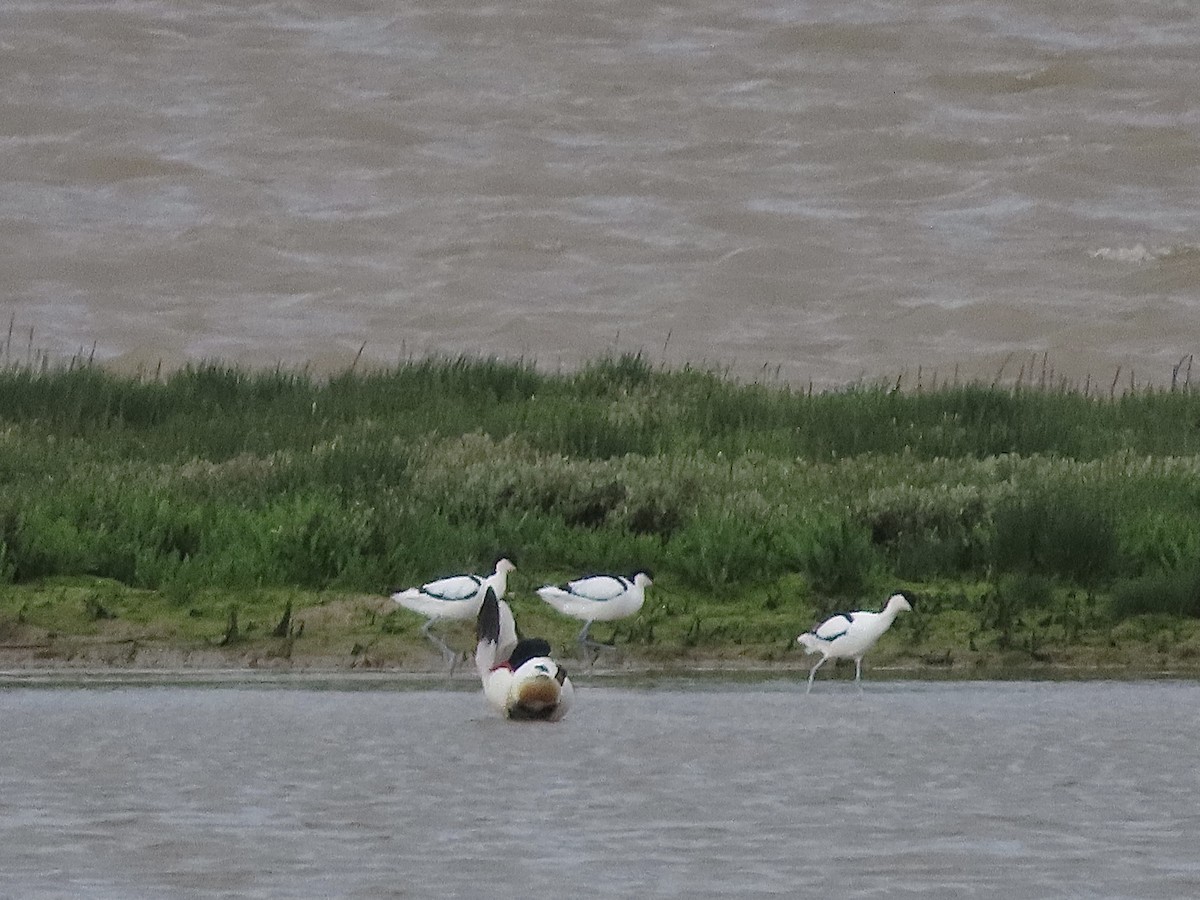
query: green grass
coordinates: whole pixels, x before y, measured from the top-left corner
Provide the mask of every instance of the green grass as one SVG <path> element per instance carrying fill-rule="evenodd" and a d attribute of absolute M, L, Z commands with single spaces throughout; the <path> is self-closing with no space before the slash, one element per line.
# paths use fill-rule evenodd
<path fill-rule="evenodd" d="M 965 385 L 908 393 L 873 385 L 815 394 L 778 385 L 741 384 L 707 371 L 655 369 L 636 355 L 598 361 L 578 373 L 546 375 L 523 363 L 486 359 L 425 360 L 389 370 L 318 379 L 296 371 L 247 371 L 205 364 L 154 381 L 117 376 L 95 368 L 0 370 L 0 585 L 9 599 L 0 609 L 0 629 L 97 635 L 155 612 L 162 633 L 206 646 L 230 632 L 230 607 L 237 607 L 238 641 L 258 641 L 268 620 L 330 596 L 382 599 L 388 588 L 458 571 L 486 569 L 500 552 L 516 556 L 521 590 L 586 571 L 654 569 L 657 604 L 614 629 L 620 640 L 650 659 L 698 653 L 778 659 L 815 616 L 848 605 L 876 606 L 898 584 L 931 602 L 896 630 L 914 660 L 1013 652 L 1037 661 L 1065 644 L 1110 654 L 1106 639 L 1130 619 L 1197 620 L 1194 562 L 1200 549 L 1200 394 L 1151 390 L 1104 399 L 1068 391 Z M 360 649 L 413 647 L 413 618 L 383 606 L 342 629 Z M 576 626 L 531 603 L 520 619 L 567 643 Z M 87 601 L 59 584 L 96 584 L 116 593 Z M 310 627 L 298 644 L 320 644 Z"/>

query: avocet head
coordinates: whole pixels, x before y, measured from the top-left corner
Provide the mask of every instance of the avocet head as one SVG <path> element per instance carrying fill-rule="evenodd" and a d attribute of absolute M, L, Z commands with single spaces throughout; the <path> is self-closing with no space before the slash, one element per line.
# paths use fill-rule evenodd
<path fill-rule="evenodd" d="M 516 570 L 516 566 L 506 557 L 502 557 L 496 562 L 495 569 L 496 573 L 502 573 L 506 574 Z"/>
<path fill-rule="evenodd" d="M 887 603 L 887 608 L 895 609 L 897 612 L 902 611 L 912 611 L 912 607 L 906 597 L 901 593 L 896 593 L 891 596 Z"/>
<path fill-rule="evenodd" d="M 642 588 L 648 587 L 653 584 L 652 573 L 649 569 L 645 569 L 636 573 L 633 579 L 635 586 Z"/>

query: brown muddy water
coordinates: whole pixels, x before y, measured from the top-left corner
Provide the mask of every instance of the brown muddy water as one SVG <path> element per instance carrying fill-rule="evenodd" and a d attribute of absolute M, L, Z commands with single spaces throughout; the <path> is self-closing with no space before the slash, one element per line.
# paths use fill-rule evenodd
<path fill-rule="evenodd" d="M 1192 0 L 823 0 L 763 2 L 590 0 L 220 2 L 216 0 L 0 1 L 0 362 L 81 356 L 150 369 L 191 359 L 344 368 L 356 357 L 383 364 L 432 353 L 522 356 L 552 370 L 612 351 L 642 350 L 653 361 L 731 366 L 737 375 L 833 385 L 870 377 L 1017 379 L 1161 382 L 1200 342 L 1200 11 Z"/>
<path fill-rule="evenodd" d="M 38 680 L 25 675 L 0 680 L 0 898 L 605 897 L 835 897 L 1176 898 L 1200 896 L 1199 805 L 1200 684 L 1193 682 L 873 682 L 859 694 L 847 683 L 822 683 L 806 698 L 802 680 L 580 681 L 576 707 L 560 725 L 507 723 L 493 716 L 478 690 L 404 679 L 286 678 L 268 681 Z"/>

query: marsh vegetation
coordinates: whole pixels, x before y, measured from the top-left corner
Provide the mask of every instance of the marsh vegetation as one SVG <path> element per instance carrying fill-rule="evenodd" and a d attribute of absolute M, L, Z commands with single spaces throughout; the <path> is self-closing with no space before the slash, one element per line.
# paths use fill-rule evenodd
<path fill-rule="evenodd" d="M 1070 387 L 947 384 L 922 391 L 878 383 L 818 394 L 777 384 L 744 384 L 705 370 L 664 371 L 630 355 L 601 360 L 576 373 L 548 375 L 520 362 L 479 359 L 428 360 L 323 379 L 292 371 L 246 371 L 212 363 L 154 379 L 118 376 L 85 364 L 62 370 L 10 367 L 0 372 L 0 642 L 67 656 L 102 636 L 136 652 L 149 645 L 253 647 L 255 653 L 404 664 L 425 658 L 416 618 L 386 602 L 386 590 L 451 572 L 489 569 L 498 552 L 513 554 L 519 567 L 509 585 L 521 623 L 566 644 L 577 623 L 560 620 L 532 596 L 532 587 L 586 571 L 654 569 L 656 585 L 642 614 L 614 628 L 630 655 L 655 662 L 719 657 L 781 662 L 795 655 L 794 636 L 822 615 L 851 604 L 877 603 L 898 587 L 915 598 L 918 612 L 896 626 L 879 657 L 943 666 L 1048 664 L 1177 667 L 1200 666 L 1200 398 L 1190 390 L 1146 390 L 1098 396 Z"/>

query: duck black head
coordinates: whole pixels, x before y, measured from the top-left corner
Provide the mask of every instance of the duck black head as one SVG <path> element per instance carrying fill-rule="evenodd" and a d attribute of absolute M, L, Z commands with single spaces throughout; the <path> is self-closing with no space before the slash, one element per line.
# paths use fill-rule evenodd
<path fill-rule="evenodd" d="M 546 640 L 539 638 L 526 638 L 518 641 L 508 660 L 510 666 L 515 670 L 530 659 L 549 656 L 551 651 L 550 644 Z"/>

